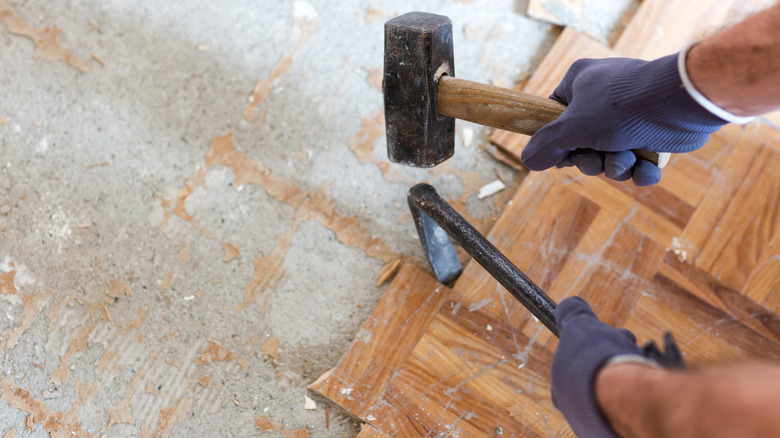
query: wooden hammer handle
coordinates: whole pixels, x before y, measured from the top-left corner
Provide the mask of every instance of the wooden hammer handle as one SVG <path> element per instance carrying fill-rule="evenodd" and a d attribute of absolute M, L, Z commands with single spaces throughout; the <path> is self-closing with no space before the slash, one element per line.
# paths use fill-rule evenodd
<path fill-rule="evenodd" d="M 519 91 L 473 82 L 444 75 L 439 78 L 438 93 L 438 111 L 443 115 L 522 134 L 532 135 L 546 124 L 558 118 L 567 106 L 554 100 Z M 636 155 L 663 168 L 669 160 L 669 153 L 659 153 L 642 150 L 633 150 Z"/>

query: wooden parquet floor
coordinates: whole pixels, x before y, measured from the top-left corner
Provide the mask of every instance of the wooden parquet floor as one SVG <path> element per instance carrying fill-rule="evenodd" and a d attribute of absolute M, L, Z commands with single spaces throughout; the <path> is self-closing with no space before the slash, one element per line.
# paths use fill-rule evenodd
<path fill-rule="evenodd" d="M 750 358 L 777 359 L 780 354 L 780 146 L 780 133 L 759 120 L 744 126 L 726 126 L 715 134 L 707 145 L 694 153 L 673 156 L 660 185 L 644 189 L 598 177 L 584 177 L 572 168 L 531 174 L 525 179 L 487 237 L 557 301 L 574 294 L 586 298 L 603 321 L 633 330 L 641 342 L 660 338 L 664 330 L 671 330 L 691 367 Z M 476 436 L 574 436 L 549 397 L 549 366 L 558 341 L 476 263 L 471 262 L 451 290 L 411 265 L 404 266 L 337 366 L 314 383 L 311 387 L 368 424 L 361 437 Z M 525 89 L 547 96 L 575 58 L 623 55 L 651 58 L 672 52 L 717 24 L 744 15 L 745 8 L 760 8 L 758 2 L 646 0 L 614 48 L 608 48 L 571 29 L 566 28 Z M 507 152 L 518 156 L 526 139 L 519 135 L 499 132 L 492 139 Z"/>

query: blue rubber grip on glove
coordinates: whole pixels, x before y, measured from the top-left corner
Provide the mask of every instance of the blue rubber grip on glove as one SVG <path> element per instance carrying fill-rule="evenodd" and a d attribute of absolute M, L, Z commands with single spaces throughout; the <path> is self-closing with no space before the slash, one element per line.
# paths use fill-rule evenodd
<path fill-rule="evenodd" d="M 678 55 L 670 55 L 653 61 L 646 61 L 628 58 L 582 59 L 575 62 L 550 97 L 569 106 L 559 118 L 543 127 L 533 135 L 521 156 L 524 165 L 531 170 L 540 171 L 554 166 L 563 167 L 576 165 L 585 175 L 597 175 L 603 172 L 609 178 L 620 181 L 632 178 L 636 186 L 646 186 L 660 182 L 661 170 L 653 164 L 634 155 L 630 150 L 641 149 L 653 152 L 665 152 L 680 153 L 693 151 L 706 143 L 710 135 L 728 122 L 710 113 L 693 99 L 683 85 L 678 69 Z"/>

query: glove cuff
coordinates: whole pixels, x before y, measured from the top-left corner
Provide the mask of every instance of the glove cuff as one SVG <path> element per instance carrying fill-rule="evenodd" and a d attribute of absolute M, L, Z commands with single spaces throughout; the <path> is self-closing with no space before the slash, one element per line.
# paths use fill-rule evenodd
<path fill-rule="evenodd" d="M 687 45 L 684 49 L 679 52 L 677 62 L 678 70 L 683 86 L 691 97 L 700 105 L 714 115 L 730 123 L 743 124 L 753 121 L 754 117 L 743 117 L 735 115 L 725 110 L 705 97 L 694 85 L 689 76 L 687 71 L 686 60 L 688 52 L 699 42 L 694 42 Z"/>

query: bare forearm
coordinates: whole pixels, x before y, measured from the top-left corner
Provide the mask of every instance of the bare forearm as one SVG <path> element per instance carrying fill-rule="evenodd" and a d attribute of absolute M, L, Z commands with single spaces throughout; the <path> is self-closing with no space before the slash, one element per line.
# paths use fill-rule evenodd
<path fill-rule="evenodd" d="M 758 115 L 780 109 L 780 3 L 702 41 L 689 51 L 686 61 L 688 73 L 695 87 L 710 100 L 727 111 L 739 116 L 747 116 Z"/>
<path fill-rule="evenodd" d="M 751 363 L 738 365 L 714 367 L 694 372 L 675 372 L 647 367 L 642 365 L 624 364 L 606 368 L 599 374 L 596 384 L 596 394 L 601 409 L 615 431 L 624 438 L 667 437 L 755 437 L 780 436 L 780 420 L 775 413 L 780 401 L 780 366 L 764 363 Z"/>

